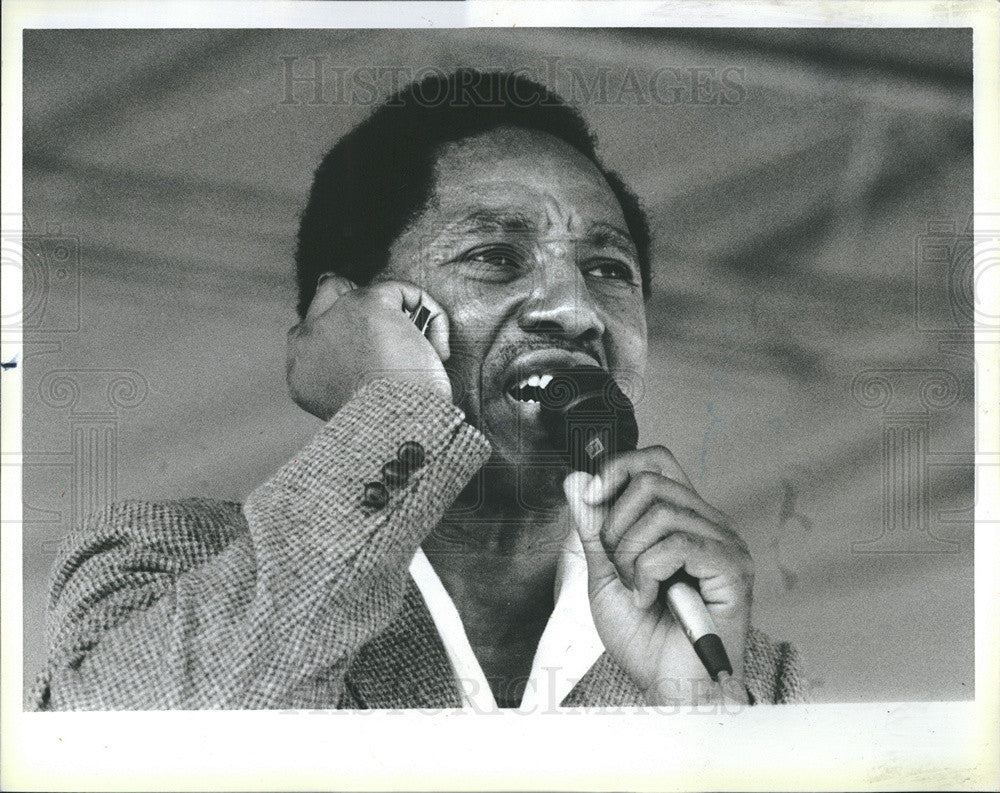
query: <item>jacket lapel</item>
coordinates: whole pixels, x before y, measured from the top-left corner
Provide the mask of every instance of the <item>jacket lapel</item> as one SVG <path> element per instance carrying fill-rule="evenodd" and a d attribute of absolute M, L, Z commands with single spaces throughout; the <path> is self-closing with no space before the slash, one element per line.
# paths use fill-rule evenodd
<path fill-rule="evenodd" d="M 561 707 L 637 707 L 644 704 L 641 692 L 628 676 L 605 650 L 588 672 L 577 683 L 561 703 Z"/>
<path fill-rule="evenodd" d="M 408 577 L 401 612 L 385 630 L 361 649 L 349 667 L 345 683 L 355 702 L 350 706 L 369 709 L 460 708 L 462 703 L 449 659 L 427 607 L 415 583 Z"/>

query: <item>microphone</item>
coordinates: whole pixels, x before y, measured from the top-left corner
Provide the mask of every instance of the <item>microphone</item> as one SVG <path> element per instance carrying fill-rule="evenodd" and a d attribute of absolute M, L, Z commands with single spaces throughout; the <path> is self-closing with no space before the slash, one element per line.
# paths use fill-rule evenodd
<path fill-rule="evenodd" d="M 637 449 L 638 431 L 633 404 L 609 373 L 597 367 L 580 367 L 554 374 L 551 382 L 540 392 L 541 422 L 554 448 L 571 469 L 595 475 L 605 463 L 619 453 Z M 706 606 L 700 595 L 697 579 L 682 569 L 660 584 L 660 596 L 680 625 L 702 663 L 714 681 L 721 683 L 732 674 L 732 666 Z"/>

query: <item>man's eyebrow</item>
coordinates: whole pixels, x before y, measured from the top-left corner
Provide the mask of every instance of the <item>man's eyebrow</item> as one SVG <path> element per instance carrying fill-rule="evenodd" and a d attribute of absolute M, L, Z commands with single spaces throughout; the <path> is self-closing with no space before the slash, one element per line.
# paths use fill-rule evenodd
<path fill-rule="evenodd" d="M 534 232 L 538 226 L 532 218 L 521 212 L 510 210 L 495 210 L 477 209 L 449 226 L 450 231 L 481 233 L 521 233 Z M 596 221 L 589 224 L 582 241 L 592 247 L 612 247 L 633 258 L 637 258 L 637 251 L 630 234 L 619 226 L 603 221 Z"/>
<path fill-rule="evenodd" d="M 613 247 L 634 258 L 637 257 L 637 250 L 630 234 L 617 226 L 603 221 L 598 221 L 589 225 L 583 241 L 595 247 Z"/>
<path fill-rule="evenodd" d="M 452 228 L 473 232 L 493 232 L 520 233 L 534 231 L 536 226 L 533 220 L 523 213 L 515 211 L 478 209 L 465 216 L 455 223 Z"/>

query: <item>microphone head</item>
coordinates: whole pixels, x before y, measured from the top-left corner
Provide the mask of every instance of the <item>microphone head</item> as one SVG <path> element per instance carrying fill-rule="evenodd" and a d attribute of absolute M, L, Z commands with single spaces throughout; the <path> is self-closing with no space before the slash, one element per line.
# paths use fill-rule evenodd
<path fill-rule="evenodd" d="M 595 474 L 607 460 L 624 451 L 635 450 L 638 440 L 638 429 L 632 403 L 620 388 L 610 373 L 597 367 L 581 367 L 557 373 L 540 395 L 541 421 L 555 450 L 561 454 L 572 469 Z"/>

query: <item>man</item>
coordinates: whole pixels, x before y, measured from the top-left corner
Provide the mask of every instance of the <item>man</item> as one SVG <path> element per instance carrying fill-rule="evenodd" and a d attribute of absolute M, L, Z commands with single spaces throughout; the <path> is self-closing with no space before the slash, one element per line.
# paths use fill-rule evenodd
<path fill-rule="evenodd" d="M 463 71 L 406 87 L 337 144 L 320 164 L 301 223 L 297 261 L 300 323 L 289 333 L 288 383 L 295 402 L 327 423 L 303 450 L 241 505 L 200 500 L 116 504 L 71 537 L 56 568 L 50 603 L 51 653 L 37 690 L 37 708 L 182 708 L 545 707 L 580 705 L 678 705 L 713 695 L 709 677 L 658 594 L 660 583 L 681 569 L 693 576 L 734 665 L 733 685 L 713 694 L 740 702 L 792 702 L 801 696 L 796 655 L 750 627 L 753 563 L 723 515 L 699 496 L 669 451 L 657 445 L 618 455 L 594 477 L 536 464 L 547 443 L 535 398 L 554 371 L 597 365 L 622 381 L 641 375 L 646 355 L 645 299 L 649 288 L 649 237 L 637 200 L 599 161 L 582 118 L 541 86 L 521 76 Z M 425 335 L 410 318 L 428 320 Z"/>

